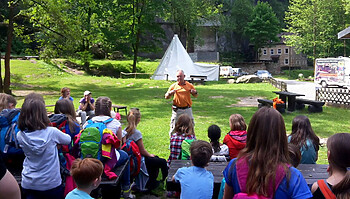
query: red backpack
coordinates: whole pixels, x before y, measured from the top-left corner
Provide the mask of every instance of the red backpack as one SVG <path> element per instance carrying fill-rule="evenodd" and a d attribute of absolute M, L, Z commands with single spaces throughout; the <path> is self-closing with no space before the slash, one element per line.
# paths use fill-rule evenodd
<path fill-rule="evenodd" d="M 128 153 L 128 154 L 130 157 L 130 174 L 132 177 L 136 177 L 139 174 L 141 166 L 141 154 L 138 145 L 132 140 L 127 140 L 123 145 L 121 149 Z"/>
<path fill-rule="evenodd" d="M 318 180 L 317 183 L 318 184 L 321 191 L 323 195 L 326 199 L 336 199 L 336 197 L 328 185 L 326 181 L 327 180 Z"/>
<path fill-rule="evenodd" d="M 233 199 L 266 199 L 273 198 L 274 193 L 272 192 L 276 191 L 286 174 L 284 169 L 282 166 L 278 166 L 276 174 L 275 183 L 276 183 L 275 188 L 273 190 L 272 183 L 270 184 L 268 192 L 270 197 L 266 197 L 262 195 L 259 195 L 255 193 L 248 195 L 246 192 L 246 184 L 249 170 L 248 163 L 246 159 L 247 158 L 241 158 L 237 160 L 236 165 L 236 172 L 239 186 L 241 190 L 241 192 L 234 195 Z"/>

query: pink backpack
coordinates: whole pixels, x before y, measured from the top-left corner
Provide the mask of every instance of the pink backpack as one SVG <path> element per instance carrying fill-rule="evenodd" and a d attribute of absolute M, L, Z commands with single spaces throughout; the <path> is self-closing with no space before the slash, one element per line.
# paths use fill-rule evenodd
<path fill-rule="evenodd" d="M 282 181 L 286 174 L 282 166 L 280 165 L 277 170 L 276 175 L 276 180 L 275 178 L 276 185 L 274 190 L 271 182 L 270 185 L 268 192 L 270 197 L 266 197 L 262 195 L 259 195 L 255 193 L 248 195 L 246 192 L 246 185 L 249 169 L 248 165 L 248 161 L 244 158 L 239 158 L 241 159 L 237 160 L 236 167 L 236 172 L 239 185 L 241 192 L 234 195 L 233 199 L 268 199 L 273 198 L 274 193 L 273 192 L 277 189 L 279 185 Z"/>

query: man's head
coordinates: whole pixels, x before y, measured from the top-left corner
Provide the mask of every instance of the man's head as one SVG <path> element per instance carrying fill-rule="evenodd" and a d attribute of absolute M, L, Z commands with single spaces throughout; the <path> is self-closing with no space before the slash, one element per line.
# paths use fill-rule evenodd
<path fill-rule="evenodd" d="M 204 168 L 208 163 L 209 162 L 211 157 L 213 154 L 212 148 L 211 146 L 208 142 L 201 140 L 196 140 L 198 141 L 193 141 L 191 144 L 190 150 L 192 162 L 194 166 L 200 167 Z"/>
<path fill-rule="evenodd" d="M 178 70 L 176 74 L 178 84 L 179 83 L 184 83 L 184 81 L 185 75 L 183 70 Z"/>
<path fill-rule="evenodd" d="M 91 92 L 87 90 L 84 92 L 84 97 L 86 98 L 87 97 L 91 97 Z"/>

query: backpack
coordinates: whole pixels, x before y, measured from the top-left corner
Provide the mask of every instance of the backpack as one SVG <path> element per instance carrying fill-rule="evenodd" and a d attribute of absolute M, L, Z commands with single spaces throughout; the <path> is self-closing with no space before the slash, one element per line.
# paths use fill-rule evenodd
<path fill-rule="evenodd" d="M 108 127 L 105 125 L 113 120 L 113 118 L 110 118 L 102 122 L 94 122 L 91 120 L 86 121 L 88 122 L 87 126 L 82 130 L 80 132 L 77 136 L 76 134 L 76 139 L 75 143 L 78 143 L 80 150 L 80 157 L 81 159 L 88 158 L 95 158 L 101 160 L 102 160 L 102 145 L 103 131 Z"/>
<path fill-rule="evenodd" d="M 67 116 L 64 114 L 52 114 L 48 116 L 50 121 L 49 126 L 55 127 L 64 133 L 70 135 L 70 131 L 69 126 L 67 120 Z M 72 147 L 71 145 L 62 145 L 62 151 L 65 152 L 69 152 Z"/>
<path fill-rule="evenodd" d="M 126 151 L 130 157 L 130 174 L 132 177 L 136 177 L 139 174 L 141 166 L 141 154 L 138 145 L 132 140 L 128 140 L 123 144 L 122 149 L 122 150 Z"/>
<path fill-rule="evenodd" d="M 254 193 L 250 195 L 249 196 L 246 192 L 246 184 L 249 170 L 248 163 L 246 159 L 247 158 L 241 158 L 236 161 L 236 171 L 238 183 L 241 190 L 241 192 L 234 195 L 233 199 L 269 199 L 269 197 L 265 197 L 265 196 Z M 275 183 L 276 181 L 275 189 L 273 189 L 272 184 L 271 182 L 269 189 L 269 193 L 271 193 L 274 191 L 276 191 L 286 174 L 282 166 L 279 166 L 276 173 L 276 178 Z M 273 193 L 271 197 L 272 199 L 274 194 Z"/>
<path fill-rule="evenodd" d="M 326 181 L 327 180 L 318 180 L 317 183 L 318 184 L 321 191 L 323 195 L 326 199 L 336 199 L 336 197 L 330 188 Z"/>
<path fill-rule="evenodd" d="M 183 141 L 181 145 L 181 151 L 180 158 L 178 159 L 185 160 L 189 160 L 190 158 L 190 147 L 193 141 L 195 141 L 195 139 L 187 139 L 183 140 Z"/>
<path fill-rule="evenodd" d="M 17 134 L 20 130 L 18 128 L 17 123 L 20 113 L 20 109 L 4 109 L 0 114 L 0 129 L 1 127 L 0 136 L 0 149 L 6 157 L 6 155 L 20 155 L 25 153 L 23 151 L 19 146 L 17 138 Z"/>

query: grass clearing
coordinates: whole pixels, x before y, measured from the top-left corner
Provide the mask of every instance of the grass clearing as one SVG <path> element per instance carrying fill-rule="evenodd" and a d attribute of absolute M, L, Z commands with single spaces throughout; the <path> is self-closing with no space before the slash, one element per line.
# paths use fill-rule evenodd
<path fill-rule="evenodd" d="M 30 61 L 12 60 L 11 63 L 11 88 L 15 94 L 18 101 L 18 107 L 22 106 L 23 100 L 25 95 L 31 92 L 38 92 L 42 93 L 47 104 L 54 104 L 58 98 L 62 87 L 69 87 L 76 107 L 85 90 L 90 90 L 95 99 L 100 96 L 109 96 L 114 104 L 127 105 L 129 109 L 136 106 L 140 109 L 142 116 L 138 129 L 143 133 L 143 137 L 146 148 L 149 152 L 160 156 L 167 159 L 169 155 L 169 139 L 168 135 L 172 100 L 168 100 L 164 99 L 164 95 L 168 88 L 173 82 L 144 79 L 119 79 L 107 77 L 101 77 L 82 75 L 75 75 L 69 74 L 54 66 L 42 62 L 32 63 Z M 207 135 L 207 129 L 211 124 L 215 124 L 219 125 L 223 133 L 222 140 L 225 133 L 229 131 L 229 115 L 236 113 L 242 114 L 248 124 L 257 107 L 245 107 L 233 106 L 239 102 L 238 97 L 251 97 L 256 96 L 271 99 L 277 96 L 271 92 L 277 90 L 268 83 L 246 84 L 226 84 L 226 80 L 215 82 L 208 82 L 204 85 L 196 85 L 199 94 L 198 98 L 193 98 L 193 112 L 195 119 L 195 132 L 198 139 L 208 140 Z M 330 107 L 324 107 L 324 113 L 308 113 L 307 110 L 298 111 L 283 114 L 288 135 L 291 131 L 291 127 L 292 119 L 298 115 L 303 114 L 309 117 L 315 132 L 320 137 L 325 138 L 335 133 L 344 132 L 349 132 L 350 125 L 347 120 L 350 116 L 350 110 Z M 326 151 L 325 147 L 320 149 L 318 163 L 323 164 L 327 163 Z M 121 112 L 122 118 L 123 128 L 126 127 L 126 119 L 123 111 Z M 146 65 L 142 67 L 150 67 L 146 72 L 152 73 L 155 69 Z M 156 65 L 153 61 L 150 65 Z M 100 62 L 95 61 L 97 65 Z"/>

